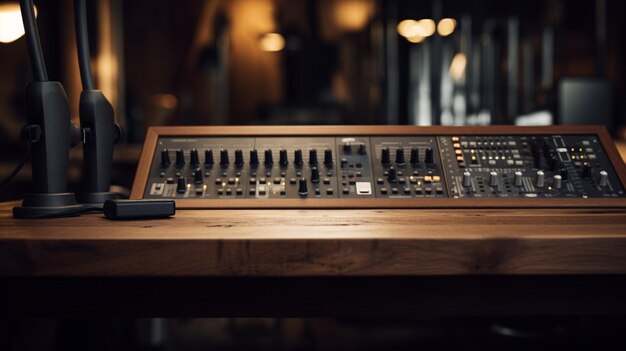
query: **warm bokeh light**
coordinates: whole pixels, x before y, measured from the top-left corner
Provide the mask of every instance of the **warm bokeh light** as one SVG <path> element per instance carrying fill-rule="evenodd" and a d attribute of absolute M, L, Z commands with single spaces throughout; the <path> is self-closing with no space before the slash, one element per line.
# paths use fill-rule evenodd
<path fill-rule="evenodd" d="M 25 33 L 20 10 L 20 6 L 18 2 L 12 2 L 10 3 L 6 3 L 0 4 L 0 42 L 5 43 L 9 43 L 19 39 Z M 35 7 L 34 12 L 37 17 L 37 10 Z"/>
<path fill-rule="evenodd" d="M 269 52 L 278 52 L 284 49 L 285 45 L 285 39 L 281 34 L 277 33 L 268 33 L 260 36 L 260 44 L 261 50 Z"/>
<path fill-rule="evenodd" d="M 455 29 L 456 25 L 456 20 L 455 20 L 451 18 L 445 18 L 440 20 L 437 26 L 437 31 L 440 36 L 447 36 L 453 33 Z"/>
<path fill-rule="evenodd" d="M 431 19 L 423 19 L 418 21 L 418 25 L 420 26 L 422 32 L 419 34 L 425 37 L 427 37 L 431 36 L 435 33 L 436 27 L 436 26 L 435 22 Z"/>
<path fill-rule="evenodd" d="M 419 43 L 423 42 L 426 38 L 423 36 L 417 35 L 412 37 L 406 38 L 409 42 L 414 43 Z"/>
<path fill-rule="evenodd" d="M 424 38 L 428 37 L 434 34 L 436 27 L 435 22 L 430 19 L 423 19 L 418 21 L 409 19 L 400 22 L 397 27 L 397 30 L 400 35 L 408 39 L 411 38 L 421 37 Z"/>
<path fill-rule="evenodd" d="M 371 1 L 363 0 L 341 0 L 334 3 L 333 16 L 335 23 L 342 29 L 348 31 L 358 31 L 364 29 L 372 16 L 373 8 L 373 4 Z"/>
<path fill-rule="evenodd" d="M 461 81 L 464 76 L 465 71 L 467 63 L 467 59 L 464 53 L 457 53 L 453 58 L 451 63 L 449 72 L 452 78 L 456 81 Z"/>

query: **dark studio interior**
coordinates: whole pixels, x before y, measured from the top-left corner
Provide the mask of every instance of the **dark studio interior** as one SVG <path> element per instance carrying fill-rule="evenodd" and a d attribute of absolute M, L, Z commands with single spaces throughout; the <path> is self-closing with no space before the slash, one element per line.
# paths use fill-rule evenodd
<path fill-rule="evenodd" d="M 0 0 L 0 350 L 494 350 L 625 349 L 626 319 L 626 4 L 617 0 L 185 0 L 34 0 L 34 9 L 46 77 L 37 67 L 24 7 L 30 0 Z M 70 201 L 44 213 L 31 201 L 52 201 Z M 94 124 L 88 124 L 85 91 L 92 91 Z M 67 98 L 43 83 L 53 82 L 61 83 Z M 107 212 L 107 202 L 115 203 L 114 216 Z M 80 12 L 84 26 L 74 23 Z"/>

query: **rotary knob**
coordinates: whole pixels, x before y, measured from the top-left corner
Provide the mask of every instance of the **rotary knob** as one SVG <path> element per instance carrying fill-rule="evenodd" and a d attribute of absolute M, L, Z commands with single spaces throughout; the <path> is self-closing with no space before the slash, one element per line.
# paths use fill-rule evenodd
<path fill-rule="evenodd" d="M 358 151 L 359 154 L 364 155 L 367 153 L 367 149 L 365 144 L 364 143 L 360 143 L 362 144 L 359 144 Z"/>
<path fill-rule="evenodd" d="M 536 179 L 535 186 L 539 188 L 543 188 L 545 185 L 545 175 L 543 171 L 542 170 L 538 170 L 536 174 Z"/>
<path fill-rule="evenodd" d="M 182 176 L 177 179 L 177 193 L 185 194 L 187 188 L 186 181 L 185 177 L 182 177 Z"/>
<path fill-rule="evenodd" d="M 514 186 L 519 187 L 521 187 L 523 184 L 523 176 L 522 172 L 518 171 L 517 170 L 514 174 Z"/>
<path fill-rule="evenodd" d="M 285 149 L 281 149 L 279 152 L 279 163 L 281 167 L 286 167 L 288 164 L 288 159 L 287 150 Z"/>
<path fill-rule="evenodd" d="M 318 164 L 317 154 L 317 150 L 315 149 L 310 149 L 309 152 L 309 164 L 312 166 L 314 166 Z"/>
<path fill-rule="evenodd" d="M 490 171 L 489 185 L 492 187 L 497 187 L 499 184 L 498 177 L 498 173 L 494 171 L 492 171 L 491 173 Z"/>
<path fill-rule="evenodd" d="M 428 147 L 425 151 L 425 163 L 430 164 L 434 163 L 434 152 L 432 148 Z"/>
<path fill-rule="evenodd" d="M 235 149 L 235 164 L 237 167 L 241 167 L 245 164 L 244 163 L 243 153 L 241 149 L 237 149 L 236 151 Z"/>
<path fill-rule="evenodd" d="M 557 189 L 561 189 L 562 187 L 562 178 L 559 174 L 555 174 L 557 175 L 554 175 L 554 179 L 553 188 Z"/>
<path fill-rule="evenodd" d="M 190 151 L 190 164 L 195 167 L 195 166 L 199 165 L 200 161 L 199 162 L 199 157 L 197 149 L 196 150 L 195 148 Z"/>
<path fill-rule="evenodd" d="M 398 182 L 397 173 L 396 169 L 393 167 L 391 167 L 388 171 L 388 175 L 387 179 L 389 183 L 396 183 Z"/>
<path fill-rule="evenodd" d="M 258 151 L 255 149 L 251 149 L 250 152 L 250 165 L 255 167 L 259 164 Z"/>
<path fill-rule="evenodd" d="M 270 167 L 272 167 L 273 163 L 273 159 L 272 150 L 270 149 L 266 149 L 264 152 L 264 165 L 269 168 Z"/>
<path fill-rule="evenodd" d="M 214 163 L 213 153 L 211 149 L 207 149 L 206 151 L 205 149 L 205 160 L 204 162 L 205 166 L 212 166 Z"/>
<path fill-rule="evenodd" d="M 396 149 L 396 156 L 395 163 L 398 165 L 404 165 L 405 163 L 404 153 L 404 149 L 401 147 L 400 147 Z"/>
<path fill-rule="evenodd" d="M 229 164 L 229 158 L 228 151 L 225 149 L 221 149 L 220 152 L 220 165 L 224 167 L 228 166 Z"/>
<path fill-rule="evenodd" d="M 388 165 L 391 163 L 390 158 L 390 151 L 388 147 L 387 147 L 382 150 L 381 159 L 381 163 L 384 165 Z"/>
<path fill-rule="evenodd" d="M 598 182 L 599 186 L 604 187 L 606 187 L 608 184 L 608 174 L 606 171 L 602 170 L 603 171 L 600 171 L 599 181 Z"/>
<path fill-rule="evenodd" d="M 471 185 L 471 173 L 467 171 L 466 170 L 463 174 L 463 177 L 462 182 L 464 187 L 470 187 Z"/>
<path fill-rule="evenodd" d="M 169 151 L 167 149 L 163 149 L 161 152 L 161 166 L 162 168 L 166 168 L 169 167 L 170 163 Z"/>
<path fill-rule="evenodd" d="M 306 197 L 308 194 L 307 182 L 305 178 L 300 178 L 298 184 L 298 194 L 303 197 Z"/>
<path fill-rule="evenodd" d="M 319 171 L 317 167 L 313 167 L 312 169 L 311 167 L 311 182 L 314 183 L 319 183 L 320 179 Z"/>
<path fill-rule="evenodd" d="M 327 167 L 331 167 L 333 163 L 332 152 L 332 150 L 330 149 L 325 149 L 324 154 L 324 163 Z"/>
<path fill-rule="evenodd" d="M 203 174 L 200 168 L 197 168 L 194 173 L 194 182 L 195 184 L 199 184 L 203 183 Z"/>
<path fill-rule="evenodd" d="M 415 165 L 419 164 L 419 150 L 417 147 L 413 147 L 411 150 L 410 160 L 411 164 Z"/>
<path fill-rule="evenodd" d="M 303 165 L 303 157 L 301 148 L 294 151 L 294 164 L 299 167 Z"/>
<path fill-rule="evenodd" d="M 182 149 L 178 149 L 176 152 L 176 166 L 180 168 L 184 166 L 185 162 L 184 152 Z"/>

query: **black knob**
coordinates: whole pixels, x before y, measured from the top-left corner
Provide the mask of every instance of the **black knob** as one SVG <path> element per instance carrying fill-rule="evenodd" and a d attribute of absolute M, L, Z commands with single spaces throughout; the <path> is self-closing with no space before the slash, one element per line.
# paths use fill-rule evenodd
<path fill-rule="evenodd" d="M 241 149 L 237 149 L 236 151 L 235 149 L 235 164 L 237 167 L 241 167 L 245 164 L 244 163 L 243 153 Z"/>
<path fill-rule="evenodd" d="M 417 147 L 413 147 L 411 150 L 410 160 L 411 164 L 419 164 L 419 150 Z"/>
<path fill-rule="evenodd" d="M 205 159 L 204 164 L 207 166 L 211 166 L 214 164 L 213 153 L 211 149 L 207 149 L 206 151 L 205 149 Z"/>
<path fill-rule="evenodd" d="M 250 149 L 250 165 L 255 166 L 257 166 L 259 163 L 258 152 L 256 149 L 252 149 L 251 151 Z"/>
<path fill-rule="evenodd" d="M 308 193 L 307 182 L 305 178 L 300 178 L 298 184 L 298 194 L 303 197 L 308 195 Z"/>
<path fill-rule="evenodd" d="M 288 159 L 287 150 L 285 149 L 281 149 L 279 152 L 279 162 L 280 166 L 285 167 L 289 164 Z"/>
<path fill-rule="evenodd" d="M 351 153 L 352 147 L 351 148 L 351 143 L 347 142 L 343 144 L 343 149 L 345 153 Z"/>
<path fill-rule="evenodd" d="M 183 167 L 185 163 L 184 153 L 183 150 L 179 149 L 176 152 L 176 163 L 177 167 Z"/>
<path fill-rule="evenodd" d="M 317 165 L 318 163 L 317 155 L 317 151 L 316 149 L 312 149 L 310 150 L 309 151 L 309 164 L 312 165 Z"/>
<path fill-rule="evenodd" d="M 195 148 L 190 151 L 190 164 L 195 167 L 196 166 L 200 164 L 198 152 Z"/>
<path fill-rule="evenodd" d="M 432 148 L 428 147 L 425 151 L 425 163 L 430 164 L 434 163 L 434 153 Z"/>
<path fill-rule="evenodd" d="M 401 147 L 398 147 L 396 151 L 396 156 L 395 163 L 399 165 L 401 165 L 405 164 L 404 151 L 405 150 Z"/>
<path fill-rule="evenodd" d="M 294 164 L 297 166 L 302 166 L 303 164 L 303 157 L 301 148 L 294 151 Z"/>
<path fill-rule="evenodd" d="M 592 177 L 592 169 L 589 163 L 584 163 L 582 167 L 582 177 L 587 179 Z"/>
<path fill-rule="evenodd" d="M 167 149 L 163 149 L 161 152 L 161 167 L 163 168 L 168 168 L 171 162 L 170 161 L 169 153 Z"/>
<path fill-rule="evenodd" d="M 389 148 L 384 148 L 382 151 L 381 162 L 383 165 L 387 165 L 391 163 L 390 158 L 390 152 Z"/>
<path fill-rule="evenodd" d="M 220 165 L 223 166 L 228 166 L 229 164 L 229 158 L 228 151 L 224 149 L 221 149 L 220 152 Z"/>
<path fill-rule="evenodd" d="M 359 146 L 358 151 L 359 154 L 364 155 L 366 154 L 367 150 L 366 145 L 363 143 L 362 142 Z"/>
<path fill-rule="evenodd" d="M 195 184 L 199 184 L 203 183 L 203 174 L 201 169 L 197 168 L 195 171 L 194 176 L 194 182 Z"/>
<path fill-rule="evenodd" d="M 393 167 L 391 167 L 388 171 L 388 176 L 387 178 L 389 183 L 396 183 L 398 182 L 397 173 L 396 169 Z"/>
<path fill-rule="evenodd" d="M 312 168 L 311 169 L 311 182 L 314 183 L 319 183 L 320 179 L 319 170 L 318 171 L 317 167 L 314 167 Z"/>
<path fill-rule="evenodd" d="M 267 167 L 272 167 L 273 163 L 273 158 L 271 149 L 268 149 L 264 151 L 264 165 Z"/>
<path fill-rule="evenodd" d="M 324 164 L 328 167 L 332 166 L 333 162 L 332 154 L 332 150 L 330 149 L 325 149 L 324 154 Z"/>
<path fill-rule="evenodd" d="M 182 176 L 177 179 L 177 192 L 182 194 L 186 192 L 186 179 Z"/>

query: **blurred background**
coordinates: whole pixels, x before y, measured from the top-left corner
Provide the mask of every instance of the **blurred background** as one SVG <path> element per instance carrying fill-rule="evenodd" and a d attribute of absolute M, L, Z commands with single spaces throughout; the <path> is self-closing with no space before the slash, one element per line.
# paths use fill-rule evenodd
<path fill-rule="evenodd" d="M 605 125 L 616 136 L 620 135 L 619 127 L 626 124 L 625 54 L 626 6 L 620 0 L 537 0 L 515 1 L 476 0 L 133 0 L 92 0 L 89 7 L 92 66 L 98 88 L 112 101 L 118 121 L 126 131 L 123 143 L 116 148 L 113 184 L 130 187 L 146 128 L 153 125 L 368 124 L 465 125 L 513 124 L 532 125 L 585 123 Z M 23 91 L 31 76 L 17 2 L 0 0 L 0 175 L 6 175 L 22 155 L 17 137 L 24 122 Z M 63 82 L 70 99 L 73 120 L 78 121 L 78 101 L 81 90 L 74 40 L 72 0 L 35 1 L 45 57 L 51 79 Z M 0 194 L 0 200 L 19 198 L 29 187 L 30 173 L 26 167 L 8 190 Z M 79 178 L 80 146 L 72 149 L 71 191 Z"/>

